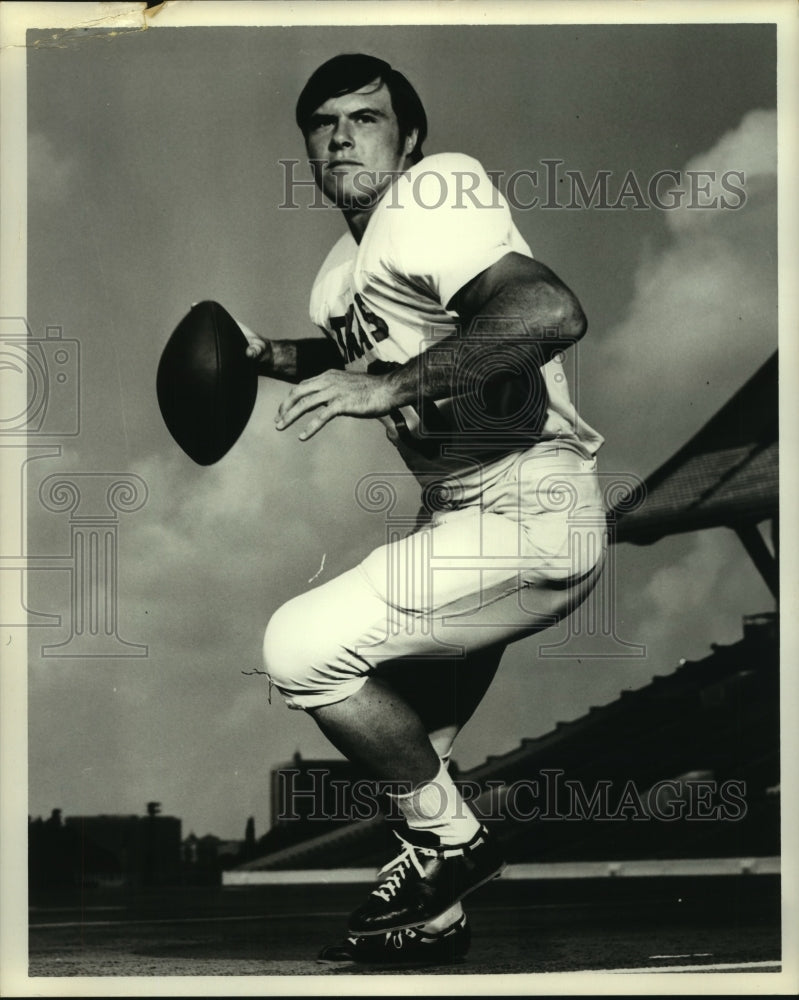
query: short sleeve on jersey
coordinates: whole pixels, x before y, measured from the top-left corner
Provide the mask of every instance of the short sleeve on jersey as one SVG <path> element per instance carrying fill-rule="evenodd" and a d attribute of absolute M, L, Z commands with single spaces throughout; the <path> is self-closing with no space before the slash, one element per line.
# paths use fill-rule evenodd
<path fill-rule="evenodd" d="M 530 255 L 530 250 L 516 229 L 507 204 L 478 161 L 462 154 L 436 154 L 424 159 L 399 180 L 396 190 L 387 195 L 381 222 L 388 226 L 388 262 L 398 278 L 407 281 L 436 298 L 445 307 L 459 290 L 470 280 L 513 250 Z"/>

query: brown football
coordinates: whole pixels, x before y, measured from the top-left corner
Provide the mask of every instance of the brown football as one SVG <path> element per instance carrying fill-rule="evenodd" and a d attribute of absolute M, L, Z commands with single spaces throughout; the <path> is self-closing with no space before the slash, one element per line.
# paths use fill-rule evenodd
<path fill-rule="evenodd" d="M 247 339 L 231 315 L 216 301 L 205 301 L 195 304 L 174 330 L 163 351 L 158 368 L 156 383 L 159 406 L 166 425 L 175 440 L 192 460 L 204 467 L 217 462 L 231 449 L 245 428 L 255 404 L 258 377 L 255 363 L 246 357 Z"/>

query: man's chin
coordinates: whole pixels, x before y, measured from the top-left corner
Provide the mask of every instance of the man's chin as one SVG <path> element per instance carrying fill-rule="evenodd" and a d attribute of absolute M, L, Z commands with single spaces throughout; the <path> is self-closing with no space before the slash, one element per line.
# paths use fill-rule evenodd
<path fill-rule="evenodd" d="M 380 199 L 387 188 L 392 175 L 387 172 L 383 173 L 374 173 L 360 172 L 354 177 L 342 174 L 333 174 L 325 179 L 324 190 L 326 196 L 334 207 L 344 210 L 367 210 L 373 208 Z"/>
<path fill-rule="evenodd" d="M 373 208 L 380 199 L 382 192 L 344 191 L 326 192 L 326 196 L 334 207 L 343 211 L 364 211 Z"/>

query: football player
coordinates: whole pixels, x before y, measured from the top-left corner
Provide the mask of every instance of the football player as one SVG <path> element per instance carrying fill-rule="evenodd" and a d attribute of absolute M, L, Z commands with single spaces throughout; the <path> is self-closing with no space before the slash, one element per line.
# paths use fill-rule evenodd
<path fill-rule="evenodd" d="M 547 628 L 573 610 L 593 588 L 603 564 L 605 519 L 594 459 L 603 438 L 580 418 L 572 404 L 563 366 L 564 352 L 585 333 L 586 321 L 576 296 L 546 265 L 535 259 L 514 224 L 507 204 L 479 162 L 458 152 L 422 156 L 428 124 L 422 102 L 406 78 L 384 61 L 367 55 L 341 55 L 316 69 L 298 99 L 296 114 L 318 185 L 346 220 L 346 231 L 328 254 L 311 289 L 310 314 L 323 336 L 298 340 L 268 339 L 244 328 L 261 374 L 294 383 L 275 416 L 278 431 L 298 425 L 304 442 L 338 416 L 379 418 L 423 491 L 417 529 L 374 550 L 357 566 L 275 610 L 264 637 L 265 668 L 290 707 L 305 710 L 342 754 L 396 789 L 391 796 L 404 820 L 398 856 L 381 871 L 377 885 L 350 920 L 348 940 L 322 956 L 367 961 L 448 961 L 466 954 L 470 934 L 460 900 L 502 871 L 503 859 L 495 839 L 464 802 L 446 768 L 454 738 L 486 692 L 507 644 Z"/>

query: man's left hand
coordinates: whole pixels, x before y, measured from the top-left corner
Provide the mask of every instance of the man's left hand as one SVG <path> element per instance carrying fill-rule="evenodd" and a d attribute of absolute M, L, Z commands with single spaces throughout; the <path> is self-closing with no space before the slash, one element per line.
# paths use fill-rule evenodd
<path fill-rule="evenodd" d="M 329 370 L 296 385 L 281 403 L 275 422 L 278 430 L 283 430 L 309 412 L 314 415 L 298 438 L 303 441 L 312 437 L 333 418 L 341 415 L 362 418 L 383 416 L 389 413 L 394 405 L 389 384 L 384 376 L 334 370 Z"/>

